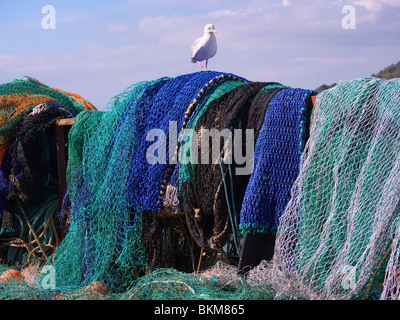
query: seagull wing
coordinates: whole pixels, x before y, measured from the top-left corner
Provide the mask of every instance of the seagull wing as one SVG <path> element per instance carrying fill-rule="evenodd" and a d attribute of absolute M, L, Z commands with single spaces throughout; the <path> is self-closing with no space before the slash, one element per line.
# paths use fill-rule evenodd
<path fill-rule="evenodd" d="M 191 54 L 191 58 L 192 56 L 193 58 L 196 53 L 199 47 L 199 45 L 201 41 L 202 38 L 199 38 L 195 40 L 192 45 L 190 49 Z"/>

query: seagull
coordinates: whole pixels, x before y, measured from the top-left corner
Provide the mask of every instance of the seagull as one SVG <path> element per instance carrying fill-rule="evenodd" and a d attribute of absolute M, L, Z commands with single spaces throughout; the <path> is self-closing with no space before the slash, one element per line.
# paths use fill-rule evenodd
<path fill-rule="evenodd" d="M 207 24 L 204 28 L 204 35 L 196 40 L 191 47 L 191 54 L 190 61 L 194 63 L 199 63 L 201 69 L 203 67 L 200 61 L 206 61 L 206 65 L 205 70 L 207 71 L 208 60 L 213 57 L 214 57 L 217 51 L 217 44 L 215 34 L 219 33 L 215 29 L 213 24 Z"/>

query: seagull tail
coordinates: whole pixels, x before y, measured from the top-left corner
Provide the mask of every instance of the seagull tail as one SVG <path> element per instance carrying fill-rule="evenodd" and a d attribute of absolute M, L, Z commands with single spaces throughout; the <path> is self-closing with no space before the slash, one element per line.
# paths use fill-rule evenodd
<path fill-rule="evenodd" d="M 189 59 L 192 63 L 196 63 L 197 61 L 194 57 L 190 57 Z"/>

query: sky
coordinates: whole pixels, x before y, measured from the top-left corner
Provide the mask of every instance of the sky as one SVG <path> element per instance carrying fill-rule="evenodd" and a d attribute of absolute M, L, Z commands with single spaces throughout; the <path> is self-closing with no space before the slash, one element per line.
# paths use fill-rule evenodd
<path fill-rule="evenodd" d="M 49 86 L 76 93 L 88 100 L 100 110 L 104 110 L 109 100 L 134 83 L 201 71 L 199 65 L 189 61 L 191 43 L 203 34 L 204 26 L 209 23 L 214 24 L 217 34 L 218 51 L 215 57 L 209 60 L 208 70 L 232 73 L 252 81 L 272 81 L 299 88 L 314 89 L 321 85 L 367 77 L 400 60 L 400 0 L 336 0 L 328 1 L 306 0 L 204 0 L 200 1 L 166 0 L 116 0 L 110 1 L 78 0 L 0 0 L 0 84 L 7 83 L 22 76 L 30 76 Z M 47 5 L 53 6 L 55 14 L 51 16 L 49 11 L 41 11 Z M 50 21 L 54 22 L 54 29 L 43 27 Z M 345 10 L 349 5 L 354 11 Z"/>

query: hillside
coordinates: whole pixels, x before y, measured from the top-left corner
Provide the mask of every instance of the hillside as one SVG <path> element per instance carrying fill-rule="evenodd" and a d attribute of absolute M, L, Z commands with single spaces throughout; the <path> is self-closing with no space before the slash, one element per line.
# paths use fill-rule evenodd
<path fill-rule="evenodd" d="M 391 65 L 385 68 L 376 74 L 375 73 L 371 75 L 372 77 L 381 78 L 387 80 L 395 78 L 400 78 L 400 61 L 395 64 L 391 64 Z M 318 93 L 336 86 L 336 83 L 334 83 L 330 85 L 324 84 L 315 89 Z"/>
<path fill-rule="evenodd" d="M 335 85 L 336 87 L 336 83 L 332 83 L 334 84 L 328 85 L 324 84 L 314 90 L 317 91 L 319 93 L 323 91 L 334 87 Z"/>
<path fill-rule="evenodd" d="M 393 64 L 387 67 L 381 71 L 377 74 L 372 74 L 373 78 L 374 77 L 385 79 L 387 80 L 395 78 L 400 78 L 400 60 L 397 64 Z"/>

